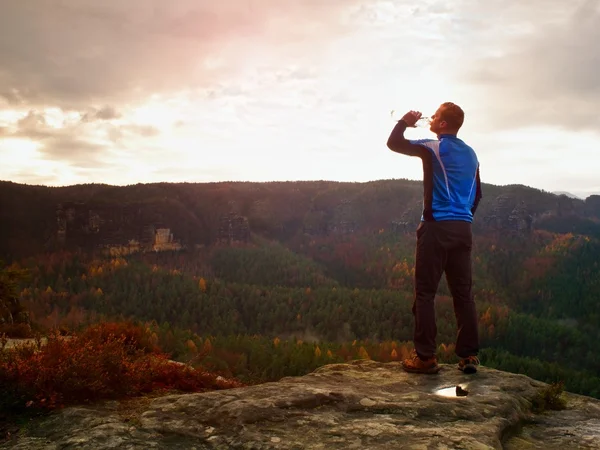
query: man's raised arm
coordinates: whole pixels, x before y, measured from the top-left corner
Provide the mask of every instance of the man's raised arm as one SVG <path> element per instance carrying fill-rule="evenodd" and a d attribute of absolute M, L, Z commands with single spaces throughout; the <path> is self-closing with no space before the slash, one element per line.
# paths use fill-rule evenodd
<path fill-rule="evenodd" d="M 428 152 L 426 149 L 420 145 L 412 143 L 404 137 L 404 133 L 407 127 L 407 123 L 403 120 L 398 121 L 391 133 L 388 139 L 387 144 L 388 148 L 392 151 L 410 156 L 414 156 L 421 157 Z"/>

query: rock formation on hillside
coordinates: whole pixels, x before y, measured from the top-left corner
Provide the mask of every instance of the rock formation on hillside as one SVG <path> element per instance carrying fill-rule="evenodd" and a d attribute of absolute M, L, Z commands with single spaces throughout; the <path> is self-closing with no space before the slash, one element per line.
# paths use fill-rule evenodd
<path fill-rule="evenodd" d="M 416 375 L 403 372 L 398 363 L 383 363 L 363 360 L 350 363 L 325 366 L 308 375 L 244 388 L 195 394 L 174 395 L 148 400 L 136 415 L 124 414 L 122 405 L 114 402 L 98 406 L 68 408 L 38 423 L 30 425 L 22 435 L 0 447 L 18 449 L 151 449 L 393 449 L 553 449 L 600 448 L 600 401 L 566 393 L 567 410 L 532 413 L 532 401 L 546 385 L 523 376 L 482 368 L 476 375 L 464 375 L 453 366 L 445 365 L 438 375 Z"/>
<path fill-rule="evenodd" d="M 220 217 L 219 235 L 218 242 L 232 244 L 230 243 L 248 242 L 250 239 L 250 231 L 249 222 L 247 218 L 234 213 L 230 213 Z"/>
<path fill-rule="evenodd" d="M 270 183 L 160 183 L 131 186 L 83 185 L 60 188 L 33 187 L 0 181 L 0 211 L 4 213 L 0 226 L 0 257 L 9 260 L 60 249 L 93 251 L 104 250 L 119 254 L 201 247 L 221 243 L 247 242 L 249 235 L 287 242 L 303 235 L 341 239 L 348 235 L 358 237 L 392 229 L 397 234 L 414 233 L 422 214 L 423 204 L 422 182 L 405 180 L 382 180 L 368 183 L 308 182 Z M 577 233 L 600 237 L 600 195 L 592 195 L 584 200 L 557 195 L 520 185 L 498 186 L 483 184 L 483 196 L 474 224 L 477 235 L 489 232 L 511 236 L 527 236 L 528 231 L 543 230 L 555 233 Z M 156 246 L 157 230 L 169 229 L 173 240 Z"/>
<path fill-rule="evenodd" d="M 29 314 L 25 308 L 20 304 L 19 300 L 11 299 L 0 299 L 0 325 L 6 324 L 13 325 L 24 324 L 28 326 L 30 321 Z"/>
<path fill-rule="evenodd" d="M 9 268 L 7 269 L 0 267 L 0 334 L 4 333 L 8 333 L 12 334 L 16 332 L 22 335 L 28 335 L 31 330 L 29 314 L 27 310 L 21 303 L 18 288 L 18 283 L 24 275 L 20 271 Z"/>
<path fill-rule="evenodd" d="M 508 194 L 502 194 L 493 200 L 493 204 L 491 213 L 483 218 L 484 222 L 491 228 L 496 230 L 509 232 L 524 233 L 531 232 L 533 220 L 533 216 L 527 207 L 524 201 L 520 200 L 516 197 Z"/>
<path fill-rule="evenodd" d="M 514 232 L 525 233 L 531 231 L 532 227 L 533 217 L 529 212 L 524 202 L 519 203 L 511 212 L 508 218 L 509 230 Z"/>
<path fill-rule="evenodd" d="M 162 214 L 145 211 L 143 205 L 134 205 L 102 204 L 91 205 L 80 203 L 67 202 L 58 205 L 56 213 L 56 242 L 60 247 L 101 248 L 111 255 L 123 255 L 145 251 L 164 251 L 179 250 L 183 247 L 174 236 L 172 231 L 165 223 L 165 219 Z"/>
<path fill-rule="evenodd" d="M 585 205 L 586 215 L 594 217 L 600 217 L 600 195 L 591 195 L 585 199 Z"/>
<path fill-rule="evenodd" d="M 351 199 L 342 199 L 338 205 L 334 208 L 332 220 L 328 225 L 328 234 L 337 234 L 346 235 L 355 233 L 358 227 L 356 219 L 358 212 Z"/>
<path fill-rule="evenodd" d="M 19 326 L 21 326 L 21 334 L 28 334 L 31 330 L 29 313 L 27 311 L 20 303 L 18 299 L 0 299 L 0 334 L 7 330 L 15 329 Z"/>

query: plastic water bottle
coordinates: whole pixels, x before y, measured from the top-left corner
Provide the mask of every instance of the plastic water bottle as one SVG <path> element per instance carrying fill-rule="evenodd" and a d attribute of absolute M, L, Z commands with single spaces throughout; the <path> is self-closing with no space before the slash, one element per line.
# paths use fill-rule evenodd
<path fill-rule="evenodd" d="M 431 122 L 431 117 L 423 116 L 416 122 L 415 127 L 429 127 Z M 402 116 L 397 113 L 396 114 L 396 110 L 392 110 L 390 114 L 390 115 L 392 119 L 393 120 L 397 122 L 401 120 Z"/>

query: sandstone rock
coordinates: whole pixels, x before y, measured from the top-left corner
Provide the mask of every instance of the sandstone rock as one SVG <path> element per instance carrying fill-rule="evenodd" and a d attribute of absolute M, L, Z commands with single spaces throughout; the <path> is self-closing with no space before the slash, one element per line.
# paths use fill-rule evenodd
<path fill-rule="evenodd" d="M 69 408 L 28 427 L 28 431 L 14 441 L 5 443 L 0 448 L 27 449 L 103 449 L 112 448 L 135 449 L 336 449 L 451 449 L 600 448 L 600 401 L 567 393 L 568 409 L 535 415 L 531 411 L 531 400 L 544 384 L 523 376 L 482 368 L 476 375 L 465 375 L 452 366 L 446 364 L 438 375 L 417 375 L 404 373 L 399 364 L 360 360 L 352 363 L 325 366 L 308 375 L 244 388 L 195 394 L 165 396 L 149 401 L 137 419 L 124 422 L 115 401 L 101 406 Z M 468 395 L 456 396 L 456 386 L 460 386 Z"/>
<path fill-rule="evenodd" d="M 4 279 L 0 279 L 0 325 L 21 326 L 29 332 L 31 331 L 30 324 L 30 317 L 28 311 L 23 306 L 20 301 L 19 295 L 16 288 L 11 285 L 13 281 L 8 281 Z M 1 335 L 4 330 L 0 330 Z"/>
<path fill-rule="evenodd" d="M 503 194 L 493 200 L 493 204 L 491 213 L 482 219 L 491 229 L 520 233 L 526 233 L 532 230 L 532 226 L 534 218 L 532 213 L 523 200 L 519 200 L 515 195 Z"/>
<path fill-rule="evenodd" d="M 250 238 L 250 230 L 248 218 L 233 213 L 221 216 L 219 230 L 219 242 L 227 243 L 240 242 L 247 242 Z"/>
<path fill-rule="evenodd" d="M 585 199 L 585 210 L 587 215 L 595 217 L 600 219 L 600 195 L 591 195 Z"/>

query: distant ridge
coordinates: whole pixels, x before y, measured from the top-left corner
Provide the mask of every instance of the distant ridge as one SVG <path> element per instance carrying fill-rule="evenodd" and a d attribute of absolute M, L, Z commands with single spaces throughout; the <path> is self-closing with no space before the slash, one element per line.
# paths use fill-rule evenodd
<path fill-rule="evenodd" d="M 552 193 L 556 195 L 564 195 L 570 198 L 581 200 L 583 200 L 585 199 L 581 197 L 576 195 L 569 192 L 563 191 L 556 191 Z"/>

